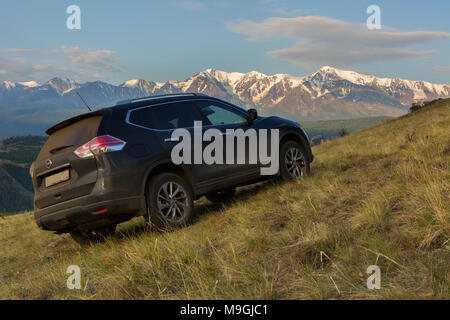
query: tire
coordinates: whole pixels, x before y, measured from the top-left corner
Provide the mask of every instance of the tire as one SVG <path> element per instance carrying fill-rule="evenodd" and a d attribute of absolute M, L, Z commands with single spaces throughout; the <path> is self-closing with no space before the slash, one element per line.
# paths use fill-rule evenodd
<path fill-rule="evenodd" d="M 96 229 L 79 231 L 80 230 L 69 232 L 74 241 L 81 245 L 87 245 L 93 242 L 99 242 L 104 241 L 107 237 L 111 236 L 115 233 L 116 229 L 116 225 L 108 226 Z"/>
<path fill-rule="evenodd" d="M 212 192 L 205 195 L 206 198 L 210 201 L 214 203 L 220 203 L 228 201 L 232 199 L 235 195 L 236 191 L 236 187 L 231 187 L 220 191 Z"/>
<path fill-rule="evenodd" d="M 310 164 L 308 160 L 306 151 L 300 144 L 294 141 L 288 141 L 283 143 L 280 149 L 279 159 L 280 167 L 280 176 L 283 181 L 292 181 L 307 175 L 310 173 Z"/>
<path fill-rule="evenodd" d="M 151 179 L 146 195 L 147 205 L 149 212 L 146 220 L 150 221 L 151 225 L 159 229 L 178 228 L 186 225 L 191 221 L 193 210 L 193 193 L 191 185 L 177 174 L 169 173 L 162 173 Z"/>

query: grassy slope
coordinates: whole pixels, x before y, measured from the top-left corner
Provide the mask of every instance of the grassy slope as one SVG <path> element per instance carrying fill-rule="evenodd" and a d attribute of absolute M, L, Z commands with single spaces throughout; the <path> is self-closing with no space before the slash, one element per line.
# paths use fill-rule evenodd
<path fill-rule="evenodd" d="M 353 133 L 364 129 L 369 128 L 386 121 L 394 118 L 386 116 L 381 116 L 379 117 L 371 117 L 355 119 L 332 120 L 316 121 L 304 121 L 300 120 L 298 121 L 311 137 L 318 135 L 322 135 L 323 137 L 327 138 L 332 136 L 339 137 L 340 130 L 345 129 L 349 133 Z"/>
<path fill-rule="evenodd" d="M 442 298 L 449 299 L 449 246 L 450 228 L 449 207 L 450 101 L 445 101 L 424 110 L 324 144 L 314 148 L 316 159 L 312 167 L 312 175 L 296 183 L 266 183 L 241 189 L 237 201 L 223 207 L 209 204 L 204 200 L 197 202 L 196 219 L 191 226 L 169 233 L 153 233 L 147 230 L 140 219 L 121 225 L 119 234 L 103 243 L 80 249 L 67 235 L 59 236 L 37 230 L 31 213 L 0 219 L 0 298 L 129 298 L 133 299 L 182 298 L 265 298 L 269 299 L 336 298 Z M 82 272 L 83 290 L 66 290 L 66 268 L 73 264 L 80 265 Z M 381 290 L 367 290 L 365 269 L 374 263 L 381 267 Z"/>

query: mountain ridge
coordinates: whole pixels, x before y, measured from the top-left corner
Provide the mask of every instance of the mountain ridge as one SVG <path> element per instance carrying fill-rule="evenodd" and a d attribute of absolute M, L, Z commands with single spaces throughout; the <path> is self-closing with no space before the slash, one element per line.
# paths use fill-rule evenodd
<path fill-rule="evenodd" d="M 183 81 L 171 80 L 164 82 L 156 82 L 144 79 L 131 79 L 116 86 L 100 80 L 82 83 L 69 79 L 53 78 L 42 84 L 31 82 L 16 82 L 6 81 L 0 82 L 0 109 L 5 116 L 0 122 L 3 127 L 17 130 L 20 126 L 40 130 L 66 118 L 86 111 L 84 104 L 78 96 L 77 91 L 92 106 L 96 108 L 115 104 L 117 101 L 152 95 L 185 92 L 198 92 L 218 97 L 247 108 L 256 108 L 263 114 L 271 114 L 285 116 L 298 120 L 328 120 L 377 116 L 398 116 L 406 113 L 411 103 L 450 97 L 450 85 L 408 80 L 397 78 L 382 78 L 355 72 L 324 66 L 315 72 L 301 77 L 297 77 L 286 74 L 267 75 L 256 71 L 246 73 L 221 71 L 210 68 L 199 72 Z M 39 132 L 17 132 L 23 134 L 35 134 Z"/>
<path fill-rule="evenodd" d="M 328 66 L 323 66 L 316 72 L 303 76 L 299 77 L 281 73 L 272 75 L 267 75 L 254 70 L 247 73 L 221 71 L 211 68 L 199 72 L 183 81 L 173 80 L 169 80 L 165 82 L 157 82 L 141 78 L 131 79 L 124 82 L 115 87 L 143 88 L 152 93 L 156 90 L 168 85 L 175 85 L 184 92 L 196 78 L 200 76 L 204 76 L 222 83 L 234 86 L 241 81 L 268 79 L 274 84 L 286 80 L 290 82 L 292 87 L 296 87 L 307 82 L 314 81 L 319 74 L 324 76 L 324 80 L 329 75 L 334 75 L 355 84 L 363 85 L 376 84 L 380 86 L 387 87 L 395 83 L 401 83 L 412 89 L 421 90 L 425 88 L 437 94 L 449 94 L 450 84 L 439 84 L 418 80 L 410 80 L 399 78 L 384 78 L 346 70 L 339 69 Z M 78 88 L 86 84 L 98 82 L 110 85 L 115 86 L 104 81 L 88 81 L 83 83 L 67 78 L 55 77 L 41 84 L 33 80 L 19 82 L 7 81 L 7 80 L 0 82 L 0 88 L 10 90 L 15 87 L 21 86 L 25 88 L 32 88 L 50 85 L 62 93 L 66 93 L 68 90 Z M 316 82 L 316 86 L 321 87 L 320 83 Z M 235 87 L 232 92 L 237 92 Z M 420 97 L 415 98 L 420 100 Z"/>

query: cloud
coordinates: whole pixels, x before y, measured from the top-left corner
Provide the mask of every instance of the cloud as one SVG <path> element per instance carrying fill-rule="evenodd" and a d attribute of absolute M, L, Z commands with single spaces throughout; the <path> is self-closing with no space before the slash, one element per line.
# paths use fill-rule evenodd
<path fill-rule="evenodd" d="M 436 73 L 440 74 L 441 73 L 450 73 L 450 68 L 449 66 L 445 66 L 439 65 L 440 66 L 436 66 L 433 68 L 433 72 Z"/>
<path fill-rule="evenodd" d="M 117 58 L 114 51 L 110 50 L 92 50 L 87 48 L 63 46 L 49 50 L 21 48 L 8 48 L 0 49 L 4 52 L 10 54 L 15 54 L 15 57 L 0 56 L 0 75 L 2 79 L 14 81 L 27 81 L 31 79 L 40 82 L 46 81 L 53 77 L 66 77 L 78 80 L 94 80 L 106 78 L 105 74 L 120 72 L 125 66 L 124 62 Z M 30 60 L 26 59 L 22 57 L 32 58 Z"/>
<path fill-rule="evenodd" d="M 123 66 L 122 62 L 114 56 L 116 52 L 109 50 L 86 50 L 79 47 L 67 47 L 63 45 L 61 48 L 62 53 L 70 60 L 73 66 L 83 69 L 89 70 L 93 70 L 107 72 L 119 72 Z"/>
<path fill-rule="evenodd" d="M 0 56 L 0 70 L 2 70 L 1 76 L 2 75 L 4 75 L 12 78 L 16 78 L 17 76 L 24 75 L 28 75 L 33 72 L 32 65 L 25 60 L 20 58 L 12 58 Z"/>
<path fill-rule="evenodd" d="M 261 22 L 257 22 L 246 20 L 231 23 L 227 25 L 228 29 L 236 33 L 245 35 L 247 40 L 256 42 L 278 39 L 292 39 L 297 42 L 290 48 L 276 49 L 268 52 L 269 55 L 275 58 L 289 61 L 296 64 L 307 67 L 315 67 L 325 65 L 329 65 L 345 67 L 370 62 L 392 60 L 425 58 L 435 53 L 433 50 L 419 51 L 410 48 L 420 44 L 430 43 L 436 40 L 450 37 L 450 33 L 426 31 L 401 31 L 384 26 L 381 30 L 368 30 L 365 24 L 360 24 L 319 16 L 306 16 L 292 18 L 269 18 Z"/>
<path fill-rule="evenodd" d="M 76 79 L 94 79 L 89 73 L 80 71 L 72 70 L 66 67 L 53 66 L 45 64 L 34 65 L 26 60 L 21 58 L 0 56 L 0 80 L 8 80 L 17 82 L 34 80 L 38 82 L 44 82 L 54 77 L 66 77 Z"/>
<path fill-rule="evenodd" d="M 61 47 L 48 50 L 21 48 L 6 48 L 2 50 L 10 53 L 29 54 L 33 54 L 45 56 L 60 55 L 70 60 L 71 64 L 75 67 L 86 70 L 90 70 L 106 72 L 119 72 L 124 67 L 124 63 L 115 57 L 115 52 L 111 50 L 94 50 L 78 47 L 69 47 L 62 45 Z"/>
<path fill-rule="evenodd" d="M 58 54 L 59 52 L 59 50 L 58 49 L 46 50 L 37 49 L 17 48 L 4 48 L 3 51 L 14 53 L 31 53 L 43 55 L 49 55 Z"/>

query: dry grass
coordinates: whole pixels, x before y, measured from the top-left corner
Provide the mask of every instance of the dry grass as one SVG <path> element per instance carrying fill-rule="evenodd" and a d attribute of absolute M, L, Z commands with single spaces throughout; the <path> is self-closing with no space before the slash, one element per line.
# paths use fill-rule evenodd
<path fill-rule="evenodd" d="M 9 299 L 317 299 L 449 299 L 449 265 L 450 211 L 449 204 L 450 104 L 447 100 L 396 120 L 315 147 L 316 160 L 312 166 L 312 175 L 296 183 L 265 183 L 241 189 L 235 202 L 224 206 L 210 204 L 205 200 L 197 201 L 195 222 L 190 226 L 170 233 L 155 233 L 146 228 L 143 220 L 137 219 L 120 226 L 119 233 L 105 242 L 81 248 L 66 235 L 60 236 L 41 231 L 35 226 L 31 212 L 0 219 L 0 298 Z M 81 266 L 83 289 L 68 291 L 66 268 L 73 264 Z M 367 267 L 373 263 L 381 267 L 381 290 L 366 289 Z"/>

